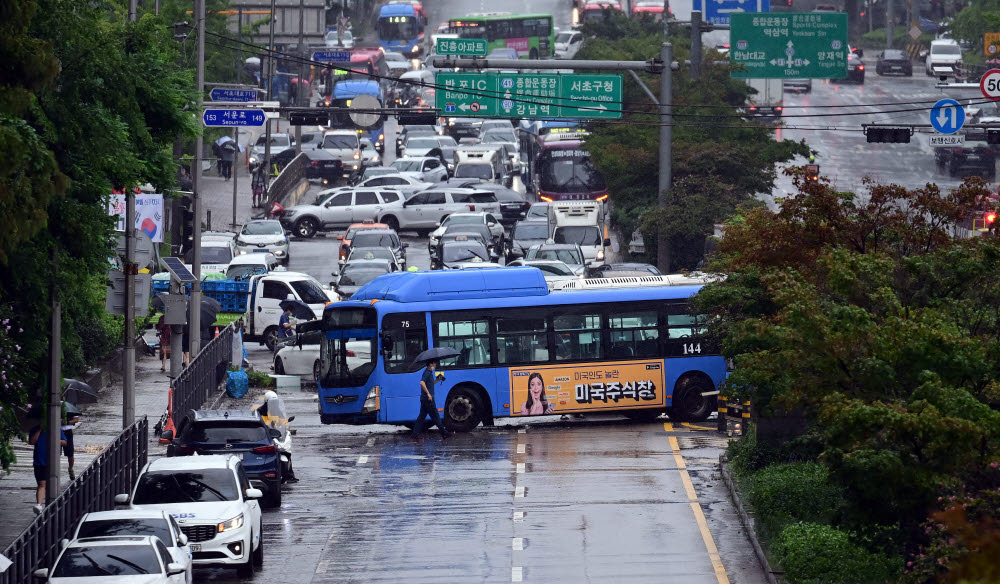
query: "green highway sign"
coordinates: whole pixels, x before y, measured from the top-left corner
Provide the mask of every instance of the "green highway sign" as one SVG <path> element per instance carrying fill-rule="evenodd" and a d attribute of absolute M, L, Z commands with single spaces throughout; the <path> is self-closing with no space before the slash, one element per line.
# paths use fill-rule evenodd
<path fill-rule="evenodd" d="M 436 73 L 436 106 L 445 116 L 470 117 L 556 118 L 617 119 L 622 118 L 622 77 L 614 74 L 543 74 L 501 73 L 442 73 Z"/>
<path fill-rule="evenodd" d="M 737 13 L 730 13 L 730 32 L 731 46 L 729 55 L 732 62 L 742 65 L 745 70 L 733 71 L 731 76 L 737 78 L 819 78 L 842 79 L 847 77 L 847 57 L 849 49 L 847 42 L 847 15 L 843 13 Z"/>
<path fill-rule="evenodd" d="M 465 38 L 458 39 L 452 38 L 438 38 L 436 42 L 436 53 L 440 55 L 483 56 L 487 55 L 487 42 L 485 39 Z"/>

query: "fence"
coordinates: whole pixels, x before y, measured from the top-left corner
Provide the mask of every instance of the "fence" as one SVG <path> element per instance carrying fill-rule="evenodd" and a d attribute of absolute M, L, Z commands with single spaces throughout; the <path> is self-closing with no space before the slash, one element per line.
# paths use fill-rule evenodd
<path fill-rule="evenodd" d="M 127 429 L 123 430 L 59 496 L 39 514 L 28 528 L 4 550 L 3 554 L 14 563 L 0 575 L 0 584 L 27 584 L 33 582 L 32 572 L 39 568 L 52 566 L 61 550 L 60 541 L 66 539 L 84 513 L 114 509 L 115 494 L 130 492 L 141 468 L 146 464 L 148 455 L 148 420 L 144 417 Z"/>
<path fill-rule="evenodd" d="M 174 381 L 172 400 L 170 411 L 172 422 L 176 423 L 188 410 L 201 408 L 210 395 L 215 392 L 224 379 L 232 358 L 232 348 L 235 331 L 242 326 L 242 318 L 229 325 L 207 344 Z"/>
<path fill-rule="evenodd" d="M 309 162 L 306 156 L 299 154 L 289 163 L 285 166 L 279 174 L 269 185 L 267 191 L 267 210 L 275 203 L 283 203 L 291 192 L 295 190 L 306 178 L 306 172 Z"/>

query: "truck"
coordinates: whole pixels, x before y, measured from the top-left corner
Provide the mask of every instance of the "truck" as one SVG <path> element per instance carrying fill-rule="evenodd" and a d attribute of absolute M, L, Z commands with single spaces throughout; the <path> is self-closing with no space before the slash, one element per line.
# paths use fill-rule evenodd
<path fill-rule="evenodd" d="M 781 117 L 783 108 L 783 79 L 745 79 L 748 85 L 753 91 L 748 97 L 747 112 L 752 117 Z"/>
<path fill-rule="evenodd" d="M 559 244 L 571 243 L 579 245 L 583 253 L 586 267 L 591 270 L 606 263 L 606 249 L 611 243 L 606 234 L 603 203 L 596 201 L 558 201 L 551 204 L 549 210 L 549 220 L 552 227 L 552 242 Z"/>

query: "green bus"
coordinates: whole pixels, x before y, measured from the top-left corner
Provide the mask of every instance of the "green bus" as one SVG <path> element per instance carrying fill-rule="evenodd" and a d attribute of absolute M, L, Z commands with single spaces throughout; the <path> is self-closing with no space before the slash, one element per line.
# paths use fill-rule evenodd
<path fill-rule="evenodd" d="M 484 13 L 470 15 L 463 18 L 449 20 L 449 32 L 463 38 L 481 38 L 487 40 L 487 51 L 498 49 L 514 49 L 520 59 L 534 59 L 552 57 L 554 53 L 554 36 L 553 19 L 551 15 L 535 14 Z"/>

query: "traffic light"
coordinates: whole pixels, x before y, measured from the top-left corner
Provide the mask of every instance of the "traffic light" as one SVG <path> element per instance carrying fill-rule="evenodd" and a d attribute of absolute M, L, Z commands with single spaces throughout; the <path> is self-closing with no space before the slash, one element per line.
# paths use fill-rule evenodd
<path fill-rule="evenodd" d="M 181 198 L 181 254 L 184 255 L 193 248 L 194 226 L 195 215 L 193 205 L 193 199 L 186 195 Z"/>
<path fill-rule="evenodd" d="M 991 211 L 986 213 L 984 222 L 987 228 L 991 228 L 993 225 L 997 217 L 997 213 L 995 211 Z"/>
<path fill-rule="evenodd" d="M 414 110 L 407 112 L 398 112 L 397 117 L 398 123 L 401 125 L 432 125 L 436 124 L 438 115 L 435 111 L 425 111 Z"/>
<path fill-rule="evenodd" d="M 911 129 L 908 127 L 894 127 L 872 126 L 864 129 L 868 143 L 910 143 Z"/>
<path fill-rule="evenodd" d="M 315 109 L 316 110 L 298 111 L 291 111 L 288 115 L 289 125 L 294 126 L 325 126 L 330 125 L 332 112 L 327 110 Z"/>
<path fill-rule="evenodd" d="M 1000 129 L 986 129 L 986 139 L 987 143 L 993 145 L 1000 144 Z"/>

